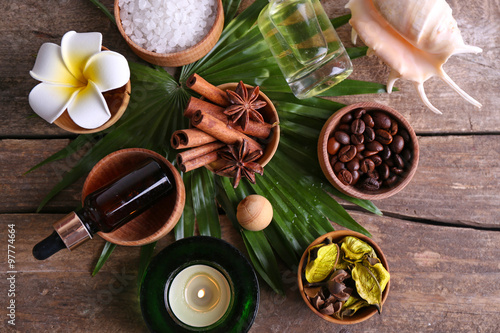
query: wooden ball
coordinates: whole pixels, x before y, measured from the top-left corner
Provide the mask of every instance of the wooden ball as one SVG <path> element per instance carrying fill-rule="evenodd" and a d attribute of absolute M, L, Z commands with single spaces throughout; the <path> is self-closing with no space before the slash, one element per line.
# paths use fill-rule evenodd
<path fill-rule="evenodd" d="M 253 194 L 248 196 L 239 203 L 237 209 L 237 219 L 240 225 L 244 228 L 251 231 L 258 231 L 262 230 L 267 227 L 270 223 L 273 217 L 273 209 L 271 204 L 268 199 L 262 196 Z"/>

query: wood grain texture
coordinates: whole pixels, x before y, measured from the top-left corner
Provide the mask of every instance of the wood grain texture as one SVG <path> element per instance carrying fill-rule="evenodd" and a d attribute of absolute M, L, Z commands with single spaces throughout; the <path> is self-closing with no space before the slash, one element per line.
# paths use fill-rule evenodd
<path fill-rule="evenodd" d="M 388 259 L 391 273 L 391 289 L 382 314 L 374 316 L 365 322 L 350 326 L 340 326 L 322 320 L 310 311 L 299 295 L 295 272 L 283 269 L 281 273 L 287 291 L 285 296 L 276 295 L 261 279 L 261 300 L 258 315 L 250 333 L 291 332 L 377 332 L 498 332 L 500 324 L 496 316 L 500 310 L 500 268 L 498 264 L 500 233 L 466 228 L 428 226 L 388 217 L 382 217 L 353 212 L 354 217 L 367 228 Z M 12 223 L 16 225 L 17 273 L 17 332 L 47 331 L 62 332 L 147 332 L 141 318 L 138 301 L 135 291 L 139 248 L 117 247 L 98 275 L 92 278 L 89 274 L 104 243 L 99 237 L 70 252 L 65 250 L 42 262 L 36 261 L 31 254 L 32 246 L 50 231 L 51 222 L 62 215 L 38 214 L 0 214 L 0 223 L 4 225 Z M 238 248 L 244 249 L 241 238 L 227 219 L 222 218 L 223 237 Z M 161 240 L 155 251 L 157 253 L 174 240 L 170 235 Z M 5 275 L 6 259 L 2 257 L 0 272 Z M 6 239 L 6 227 L 0 230 L 0 239 Z M 1 279 L 0 288 L 6 290 L 6 279 Z"/>
<path fill-rule="evenodd" d="M 404 190 L 393 197 L 375 202 L 385 215 L 381 217 L 363 213 L 344 202 L 354 219 L 370 231 L 388 259 L 392 277 L 390 293 L 381 316 L 376 315 L 367 322 L 352 326 L 341 326 L 328 323 L 311 313 L 298 294 L 295 273 L 282 267 L 281 273 L 286 289 L 286 296 L 275 295 L 261 279 L 261 307 L 250 333 L 298 332 L 478 332 L 495 333 L 500 331 L 500 267 L 498 263 L 500 238 L 499 226 L 500 124 L 499 110 L 500 72 L 498 54 L 500 42 L 500 5 L 498 0 L 448 0 L 466 43 L 482 47 L 483 54 L 453 56 L 444 67 L 452 79 L 468 93 L 483 104 L 481 111 L 472 107 L 438 79 L 430 79 L 425 85 L 430 101 L 444 113 L 437 116 L 423 106 L 409 81 L 397 81 L 398 93 L 339 97 L 332 99 L 347 104 L 368 101 L 383 103 L 401 112 L 412 125 L 420 139 L 420 164 L 412 181 Z M 24 176 L 27 170 L 67 145 L 75 136 L 47 123 L 35 115 L 29 106 L 27 96 L 37 82 L 29 76 L 39 49 L 44 42 L 60 43 L 61 37 L 69 30 L 102 32 L 104 45 L 123 54 L 131 61 L 143 63 L 128 47 L 115 26 L 88 0 L 22 0 L 18 1 L 0 1 L 2 20 L 0 24 L 0 221 L 0 239 L 6 252 L 7 224 L 16 224 L 16 327 L 6 326 L 6 304 L 2 303 L 0 314 L 4 319 L 0 325 L 0 332 L 148 332 L 141 317 L 136 288 L 139 248 L 117 247 L 96 278 L 90 274 L 105 242 L 98 237 L 70 253 L 65 250 L 46 261 L 36 261 L 31 254 L 33 245 L 52 232 L 52 223 L 79 204 L 84 178 L 63 191 L 44 208 L 44 214 L 34 214 L 36 208 L 48 192 L 77 161 L 79 154 L 51 163 Z M 353 79 L 385 83 L 389 70 L 376 56 L 354 59 Z M 226 219 L 222 217 L 222 237 L 246 253 L 241 237 Z M 349 13 L 344 7 L 347 1 L 322 1 L 330 18 Z M 7 292 L 7 258 L 4 254 L 0 260 L 0 292 Z M 350 47 L 350 26 L 337 29 L 344 44 Z M 155 253 L 174 241 L 170 233 L 158 243 Z M 254 0 L 243 0 L 241 8 L 246 8 Z M 114 0 L 103 0 L 111 11 Z"/>
<path fill-rule="evenodd" d="M 422 104 L 411 82 L 398 80 L 395 85 L 400 91 L 387 94 L 341 97 L 334 99 L 347 104 L 369 100 L 389 105 L 402 113 L 412 125 L 417 133 L 470 133 L 493 132 L 497 133 L 500 126 L 500 119 L 497 112 L 500 99 L 498 92 L 500 88 L 500 63 L 497 58 L 500 41 L 500 25 L 497 20 L 500 15 L 500 7 L 497 0 L 469 0 L 467 1 L 447 1 L 451 7 L 459 28 L 466 43 L 482 48 L 483 52 L 479 54 L 464 54 L 451 57 L 443 68 L 448 74 L 459 86 L 483 105 L 482 109 L 478 109 L 466 102 L 442 81 L 436 78 L 432 78 L 425 83 L 425 91 L 430 101 L 443 112 L 443 116 L 434 114 Z M 376 56 L 357 59 L 353 60 L 354 70 L 350 78 L 386 84 L 390 69 Z M 344 7 L 347 1 L 325 1 L 324 6 L 330 18 L 349 13 Z M 346 48 L 352 46 L 350 35 L 351 27 L 347 25 L 337 30 Z M 363 42 L 358 42 L 357 46 L 361 46 Z"/>
<path fill-rule="evenodd" d="M 34 212 L 45 197 L 57 182 L 61 180 L 65 172 L 75 165 L 78 160 L 78 154 L 56 162 L 48 164 L 30 173 L 24 174 L 31 168 L 68 145 L 69 141 L 65 139 L 55 140 L 32 140 L 6 139 L 0 141 L 0 173 L 1 177 L 0 190 L 3 194 L 0 198 L 0 213 L 7 212 Z M 45 209 L 72 209 L 77 206 L 80 196 L 82 180 L 62 191 Z"/>
<path fill-rule="evenodd" d="M 500 207 L 498 203 L 500 196 L 500 141 L 496 135 L 478 135 L 474 136 L 426 136 L 418 138 L 420 146 L 420 162 L 412 181 L 399 193 L 390 198 L 374 202 L 384 213 L 394 216 L 434 221 L 449 224 L 460 224 L 488 228 L 500 228 Z M 49 164 L 26 175 L 22 175 L 30 168 L 68 144 L 68 140 L 0 140 L 0 171 L 2 175 L 1 189 L 10 195 L 0 196 L 0 212 L 34 212 L 43 198 L 77 160 L 76 156 Z M 83 178 L 79 182 L 66 189 L 55 199 L 50 202 L 46 209 L 54 209 L 70 211 L 78 205 Z"/>
<path fill-rule="evenodd" d="M 420 160 L 418 169 L 411 183 L 402 191 L 389 199 L 375 202 L 377 206 L 386 213 L 415 218 L 454 224 L 459 224 L 489 228 L 500 228 L 500 222 L 497 217 L 500 216 L 500 208 L 498 204 L 500 197 L 500 141 L 498 136 L 487 135 L 477 136 L 442 136 L 420 137 Z"/>

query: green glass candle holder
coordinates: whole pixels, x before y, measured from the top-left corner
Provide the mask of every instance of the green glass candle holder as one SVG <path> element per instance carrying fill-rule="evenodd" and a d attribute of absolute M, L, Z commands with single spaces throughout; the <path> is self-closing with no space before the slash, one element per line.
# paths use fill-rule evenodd
<path fill-rule="evenodd" d="M 140 296 L 141 308 L 144 320 L 151 332 L 173 332 L 177 333 L 188 332 L 247 332 L 253 324 L 258 310 L 259 298 L 259 286 L 256 274 L 251 265 L 241 252 L 227 242 L 216 238 L 203 236 L 196 236 L 183 239 L 171 244 L 154 257 L 149 266 L 142 284 Z M 200 281 L 200 274 L 187 277 L 185 282 L 179 282 L 189 270 L 205 266 L 207 272 L 216 271 L 220 273 L 217 279 L 207 278 L 216 281 L 213 288 L 216 293 L 226 289 L 222 294 L 225 298 L 229 293 L 229 301 L 222 300 L 208 303 L 222 306 L 226 309 L 220 317 L 218 316 L 212 321 L 202 318 L 206 314 L 203 309 L 204 303 L 200 303 L 202 307 L 191 309 L 192 304 L 188 297 L 194 297 L 195 303 L 199 301 L 196 297 L 201 294 L 194 292 L 188 288 L 200 288 L 204 295 L 205 290 L 197 285 Z M 192 316 L 180 313 L 184 301 L 187 311 L 194 311 Z M 221 280 L 228 281 L 221 284 Z"/>

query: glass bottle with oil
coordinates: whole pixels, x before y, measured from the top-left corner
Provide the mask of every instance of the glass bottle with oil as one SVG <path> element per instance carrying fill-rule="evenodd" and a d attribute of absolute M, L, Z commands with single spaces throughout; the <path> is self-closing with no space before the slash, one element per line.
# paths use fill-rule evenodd
<path fill-rule="evenodd" d="M 270 0 L 270 4 L 263 9 L 258 18 L 258 26 L 265 40 L 276 60 L 286 80 L 295 96 L 301 99 L 314 96 L 328 89 L 348 77 L 352 71 L 352 63 L 319 0 Z"/>

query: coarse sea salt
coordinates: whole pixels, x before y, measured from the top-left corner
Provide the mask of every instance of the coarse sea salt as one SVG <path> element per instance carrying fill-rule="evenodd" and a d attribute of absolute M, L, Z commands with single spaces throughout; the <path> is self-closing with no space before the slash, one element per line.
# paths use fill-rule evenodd
<path fill-rule="evenodd" d="M 167 53 L 180 52 L 197 44 L 205 37 L 214 24 L 217 11 L 217 0 L 119 0 L 120 14 L 121 23 L 125 32 L 135 44 L 149 51 L 160 53 Z"/>

